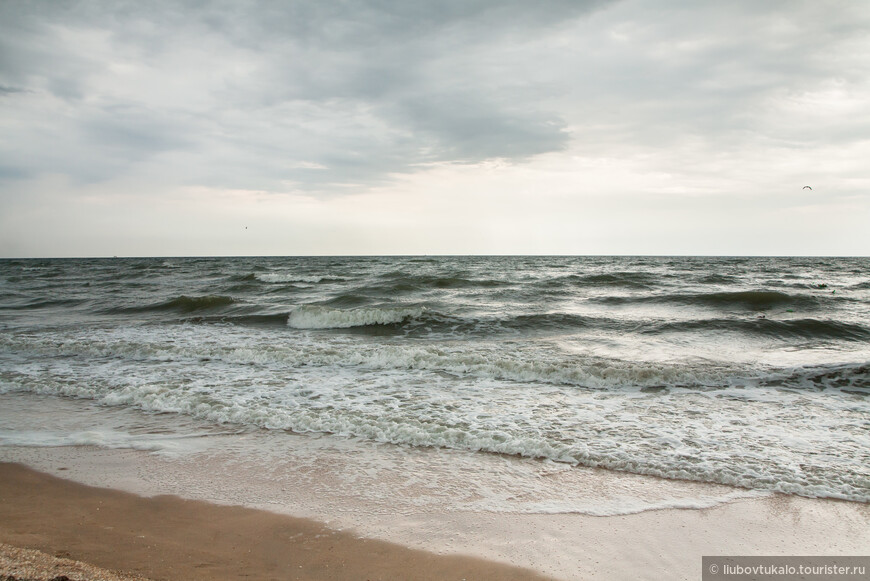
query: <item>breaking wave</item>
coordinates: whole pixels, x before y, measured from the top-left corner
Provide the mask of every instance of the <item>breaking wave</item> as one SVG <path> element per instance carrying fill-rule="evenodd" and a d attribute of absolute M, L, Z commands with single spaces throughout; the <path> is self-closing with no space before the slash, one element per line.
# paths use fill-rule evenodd
<path fill-rule="evenodd" d="M 287 324 L 291 327 L 297 329 L 338 329 L 376 325 L 388 325 L 400 323 L 408 319 L 421 316 L 424 311 L 424 307 L 379 307 L 348 309 L 343 310 L 313 305 L 306 305 L 297 308 L 290 313 Z"/>

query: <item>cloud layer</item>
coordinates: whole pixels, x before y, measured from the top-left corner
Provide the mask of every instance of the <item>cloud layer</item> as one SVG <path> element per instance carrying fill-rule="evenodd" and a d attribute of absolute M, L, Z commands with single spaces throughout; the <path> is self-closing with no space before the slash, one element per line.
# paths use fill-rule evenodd
<path fill-rule="evenodd" d="M 657 195 L 674 208 L 692 206 L 684 196 L 720 197 L 708 209 L 748 194 L 749 206 L 763 209 L 787 180 L 790 193 L 810 180 L 826 184 L 828 209 L 868 210 L 870 110 L 870 8 L 854 2 L 819 3 L 570 1 L 314 2 L 297 0 L 284 2 L 6 2 L 0 5 L 0 207 L 42 220 L 34 199 L 55 194 L 72 206 L 100 199 L 102 204 L 175 204 L 190 213 L 178 200 L 193 191 L 260 192 L 275 211 L 295 212 L 301 198 L 323 205 L 348 196 L 392 196 L 391 190 L 404 187 L 409 208 L 424 208 L 463 190 L 454 214 L 496 198 L 480 188 L 495 187 L 515 205 L 539 195 L 561 198 L 564 210 L 587 206 L 588 196 L 631 201 Z M 20 229 L 0 239 L 2 254 L 38 252 Z M 505 169 L 506 181 L 487 180 L 494 163 Z M 853 253 L 870 252 L 868 239 L 856 237 Z M 584 252 L 577 243 L 554 247 L 549 251 Z M 797 197 L 787 199 L 788 208 L 805 207 Z M 292 252 L 275 241 L 270 253 Z M 468 252 L 492 250 L 478 246 L 469 238 Z M 740 219 L 734 208 L 723 219 Z M 432 204 L 415 199 L 425 191 Z M 618 220 L 605 212 L 598 219 Z"/>

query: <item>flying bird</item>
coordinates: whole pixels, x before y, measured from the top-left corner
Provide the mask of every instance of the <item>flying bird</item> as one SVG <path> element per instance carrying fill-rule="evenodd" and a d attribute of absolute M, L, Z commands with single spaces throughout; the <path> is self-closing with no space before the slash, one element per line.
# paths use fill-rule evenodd
<path fill-rule="evenodd" d="M 812 191 L 812 186 L 811 188 L 808 184 L 801 189 L 808 189 Z"/>

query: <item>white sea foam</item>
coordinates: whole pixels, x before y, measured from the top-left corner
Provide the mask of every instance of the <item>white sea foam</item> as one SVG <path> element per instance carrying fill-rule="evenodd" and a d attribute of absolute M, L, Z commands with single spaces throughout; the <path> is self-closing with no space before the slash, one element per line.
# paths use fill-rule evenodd
<path fill-rule="evenodd" d="M 268 283 L 291 283 L 298 282 L 314 284 L 321 282 L 324 277 L 320 276 L 307 276 L 291 273 L 270 272 L 272 273 L 258 273 L 254 275 L 257 280 Z"/>
<path fill-rule="evenodd" d="M 41 366 L 20 366 L 15 373 L 6 373 L 0 391 L 20 391 L 93 399 L 103 404 L 182 414 L 211 422 L 238 424 L 298 433 L 327 433 L 381 443 L 504 454 L 676 479 L 713 482 L 753 489 L 868 501 L 870 494 L 861 466 L 843 466 L 843 458 L 861 458 L 870 447 L 870 435 L 861 429 L 861 409 L 848 399 L 816 393 L 784 393 L 773 399 L 771 390 L 736 388 L 706 392 L 674 389 L 668 393 L 580 390 L 570 386 L 553 386 L 544 393 L 498 380 L 437 373 L 412 374 L 400 369 L 364 371 L 358 368 L 315 365 L 277 367 L 273 364 L 236 366 L 217 360 L 194 369 L 185 361 L 161 360 L 147 366 L 141 360 L 132 365 L 91 367 L 86 377 L 78 376 L 75 369 L 61 364 L 48 372 Z M 806 442 L 827 442 L 823 456 L 806 449 Z M 804 420 L 804 407 L 815 409 L 816 421 L 808 425 Z M 533 507 L 535 511 L 556 510 L 553 505 Z M 771 413 L 777 416 L 777 424 L 769 425 Z"/>
<path fill-rule="evenodd" d="M 362 308 L 343 310 L 333 309 L 321 306 L 305 305 L 292 310 L 288 319 L 288 325 L 293 328 L 300 329 L 335 329 L 374 325 L 381 325 L 399 323 L 409 318 L 420 317 L 425 310 L 421 307 L 384 307 Z"/>
<path fill-rule="evenodd" d="M 380 340 L 352 335 L 303 331 L 241 328 L 230 325 L 186 325 L 169 327 L 148 325 L 81 330 L 70 328 L 39 334 L 0 335 L 0 346 L 7 355 L 0 373 L 0 392 L 24 392 L 92 399 L 107 405 L 181 414 L 203 420 L 302 433 L 328 433 L 375 442 L 549 459 L 567 464 L 600 467 L 625 472 L 734 485 L 752 489 L 870 501 L 865 461 L 870 444 L 863 398 L 836 392 L 837 383 L 849 377 L 849 368 L 833 370 L 830 389 L 779 389 L 785 382 L 797 387 L 818 373 L 782 370 L 723 366 L 702 361 L 657 362 L 608 359 L 555 349 L 546 341 L 416 341 L 401 337 Z M 305 306 L 313 320 L 332 325 L 390 319 L 383 309 L 366 316 L 363 310 L 342 311 Z M 533 506 L 535 511 L 563 509 L 567 504 Z M 397 307 L 390 316 L 409 315 Z"/>
<path fill-rule="evenodd" d="M 736 370 L 725 366 L 621 360 L 591 356 L 570 352 L 554 352 L 539 344 L 525 345 L 480 342 L 472 348 L 461 342 L 432 343 L 411 341 L 398 343 L 365 343 L 342 337 L 294 337 L 292 341 L 276 343 L 271 339 L 261 343 L 248 335 L 238 336 L 238 341 L 231 340 L 238 330 L 231 328 L 220 329 L 220 343 L 216 338 L 203 340 L 202 329 L 185 329 L 173 337 L 162 331 L 152 335 L 144 328 L 104 333 L 94 332 L 86 336 L 15 340 L 0 335 L 0 345 L 51 355 L 84 355 L 165 360 L 184 358 L 192 360 L 217 359 L 236 364 L 265 364 L 330 366 L 376 370 L 414 370 L 447 373 L 461 376 L 579 386 L 599 389 L 630 386 L 640 387 L 688 384 L 726 385 Z M 302 330 L 333 329 L 400 322 L 410 317 L 420 317 L 423 308 L 386 308 L 339 310 L 307 305 L 292 312 L 288 319 L 288 326 Z"/>
<path fill-rule="evenodd" d="M 0 423 L 12 428 L 0 431 L 0 454 L 16 454 L 7 448 L 80 448 L 74 450 L 46 450 L 37 457 L 56 454 L 66 457 L 88 455 L 90 448 L 146 451 L 163 459 L 180 461 L 193 473 L 206 468 L 206 482 L 213 482 L 214 462 L 233 465 L 243 496 L 225 498 L 227 479 L 214 492 L 224 501 L 236 504 L 267 501 L 272 506 L 300 501 L 306 506 L 328 497 L 330 511 L 363 514 L 415 514 L 472 511 L 476 513 L 621 515 L 668 508 L 699 509 L 762 495 L 766 493 L 685 481 L 670 483 L 631 474 L 584 469 L 549 461 L 532 461 L 514 457 L 439 448 L 392 447 L 358 439 L 316 438 L 263 430 L 241 434 L 215 432 L 190 420 L 182 431 L 176 418 L 165 415 L 144 414 L 128 408 L 101 408 L 66 399 L 19 396 L 0 396 Z M 40 424 L 47 413 L 57 420 L 51 430 L 32 430 L 25 427 Z M 268 474 L 268 478 L 247 479 L 249 474 Z M 136 434 L 124 429 L 120 425 L 137 426 Z M 294 489 L 291 502 L 283 490 Z M 81 431 L 81 425 L 95 426 Z"/>
<path fill-rule="evenodd" d="M 184 437 L 149 434 L 137 434 L 102 428 L 65 433 L 48 430 L 0 430 L 0 446 L 41 447 L 92 446 L 111 449 L 128 449 L 152 452 L 173 457 L 183 453 L 189 453 L 197 449 L 189 435 Z"/>

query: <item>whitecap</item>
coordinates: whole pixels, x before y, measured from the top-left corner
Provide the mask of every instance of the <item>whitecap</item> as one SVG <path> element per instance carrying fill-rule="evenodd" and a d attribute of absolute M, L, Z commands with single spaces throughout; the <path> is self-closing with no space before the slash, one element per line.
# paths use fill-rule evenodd
<path fill-rule="evenodd" d="M 328 329 L 347 328 L 372 325 L 383 325 L 400 323 L 410 318 L 420 317 L 424 311 L 424 307 L 376 307 L 341 310 L 318 306 L 306 305 L 293 310 L 290 314 L 288 320 L 288 325 L 293 328 L 300 329 Z"/>

